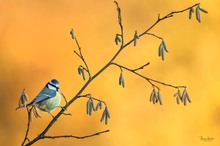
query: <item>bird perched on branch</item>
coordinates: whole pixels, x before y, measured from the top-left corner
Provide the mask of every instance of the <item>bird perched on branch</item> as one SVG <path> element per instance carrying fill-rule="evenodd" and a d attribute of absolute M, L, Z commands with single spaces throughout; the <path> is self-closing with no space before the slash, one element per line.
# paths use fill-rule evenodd
<path fill-rule="evenodd" d="M 35 106 L 41 110 L 47 112 L 53 117 L 55 117 L 50 113 L 58 107 L 62 107 L 58 105 L 60 105 L 61 97 L 61 95 L 59 87 L 59 83 L 56 79 L 52 79 L 52 80 L 48 82 L 45 86 L 40 92 L 30 103 L 26 105 L 27 107 L 30 106 Z"/>

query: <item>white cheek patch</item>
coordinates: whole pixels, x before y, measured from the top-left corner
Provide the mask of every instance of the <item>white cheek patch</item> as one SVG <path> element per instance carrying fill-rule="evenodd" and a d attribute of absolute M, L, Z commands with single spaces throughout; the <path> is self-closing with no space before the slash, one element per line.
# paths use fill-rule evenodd
<path fill-rule="evenodd" d="M 48 83 L 48 88 L 52 90 L 55 90 L 56 92 L 57 88 L 49 84 Z"/>

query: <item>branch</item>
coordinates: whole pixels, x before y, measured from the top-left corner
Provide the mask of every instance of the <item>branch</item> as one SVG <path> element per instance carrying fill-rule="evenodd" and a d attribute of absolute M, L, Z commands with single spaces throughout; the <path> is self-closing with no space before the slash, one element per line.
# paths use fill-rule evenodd
<path fill-rule="evenodd" d="M 66 105 L 68 103 L 66 98 L 64 94 L 62 93 L 60 93 L 63 97 L 65 101 Z"/>
<path fill-rule="evenodd" d="M 121 34 L 118 34 L 122 37 L 121 45 L 119 49 L 108 63 L 92 76 L 90 72 L 89 68 L 82 54 L 81 49 L 78 42 L 76 38 L 75 39 L 77 45 L 79 50 L 79 53 L 75 51 L 73 52 L 82 60 L 85 65 L 84 69 L 88 72 L 89 78 L 86 82 L 74 97 L 68 102 L 66 104 L 58 114 L 52 119 L 44 130 L 37 136 L 31 141 L 29 141 L 25 146 L 29 146 L 33 144 L 41 139 L 46 138 L 50 138 L 54 139 L 55 138 L 70 137 L 77 138 L 77 136 L 68 135 L 60 136 L 46 136 L 46 134 L 58 119 L 64 112 L 74 101 L 80 97 L 82 93 L 94 79 L 104 71 L 111 65 L 115 65 L 119 67 L 129 71 L 147 80 L 153 87 L 157 87 L 159 89 L 153 82 L 168 86 L 175 88 L 187 88 L 184 86 L 175 86 L 168 84 L 149 78 L 145 77 L 142 75 L 136 72 L 140 69 L 144 68 L 148 63 L 139 68 L 133 70 L 118 64 L 114 63 L 114 61 L 118 56 L 124 48 L 125 48 L 129 45 L 134 41 L 134 38 L 125 44 L 124 43 L 124 31 L 122 23 L 121 10 L 117 2 L 118 1 L 114 1 L 116 5 L 118 14 L 118 23 L 120 27 Z M 148 33 L 148 32 L 160 22 L 171 17 L 175 14 L 184 12 L 200 4 L 198 3 L 194 5 L 183 10 L 177 11 L 172 12 L 168 14 L 161 18 L 160 18 L 159 14 L 157 21 L 145 31 L 138 36 L 136 37 L 141 37 L 146 34 L 154 36 L 161 39 L 161 38 L 155 35 Z M 109 130 L 105 130 L 107 131 L 100 132 L 90 135 L 86 136 L 82 136 L 81 138 L 85 138 L 94 136 L 105 132 L 109 132 Z M 25 141 L 29 139 L 27 137 L 29 129 L 29 124 L 28 126 L 25 138 L 23 143 L 22 143 L 24 146 Z"/>
<path fill-rule="evenodd" d="M 95 136 L 105 133 L 110 131 L 111 130 L 107 130 L 99 132 L 89 135 L 83 136 L 66 135 L 52 136 L 46 136 L 42 137 L 42 139 L 46 138 L 50 139 L 65 138 L 70 138 L 83 139 Z"/>
<path fill-rule="evenodd" d="M 79 97 L 91 98 L 92 97 L 93 99 L 94 100 L 99 101 L 105 104 L 106 107 L 107 105 L 107 103 L 105 101 L 95 98 L 90 95 L 92 94 L 87 94 L 83 95 L 79 95 L 78 97 Z"/>
<path fill-rule="evenodd" d="M 117 2 L 118 1 L 114 1 L 114 2 L 116 5 L 118 13 L 118 23 L 120 27 L 121 34 L 120 35 L 122 38 L 121 49 L 124 44 L 124 32 L 122 22 L 121 10 Z"/>
<path fill-rule="evenodd" d="M 112 65 L 114 65 L 124 69 L 128 71 L 133 73 L 134 74 L 135 74 L 140 77 L 148 81 L 152 86 L 157 88 L 158 90 L 161 89 L 152 82 L 154 82 L 162 85 L 167 86 L 174 88 L 178 88 L 176 89 L 181 88 L 186 88 L 186 86 L 176 86 L 162 82 L 149 78 L 142 75 L 136 72 L 136 70 L 132 69 L 126 67 L 116 63 L 112 63 Z"/>
<path fill-rule="evenodd" d="M 88 66 L 82 54 L 81 48 L 75 35 L 74 41 L 75 39 L 79 52 L 79 53 L 75 51 L 74 52 L 83 62 L 85 66 L 86 67 L 80 66 L 85 70 L 86 70 L 89 76 L 89 78 L 91 78 L 91 74 Z"/>
<path fill-rule="evenodd" d="M 147 33 L 145 34 L 150 35 L 162 40 L 163 40 L 163 38 L 156 35 L 152 33 Z"/>
<path fill-rule="evenodd" d="M 142 34 L 141 33 L 139 37 L 147 33 L 148 31 L 149 33 L 149 29 L 150 30 L 161 21 L 174 16 L 174 14 L 182 13 L 189 10 L 194 7 L 199 5 L 201 3 L 196 3 L 198 4 L 194 4 L 194 5 L 182 10 L 170 12 L 170 13 L 161 18 L 160 19 L 160 14 L 158 14 L 158 18 L 156 22 L 144 32 Z"/>
<path fill-rule="evenodd" d="M 182 13 L 189 10 L 194 7 L 198 6 L 200 3 L 196 3 L 198 4 L 194 4 L 194 5 L 182 10 L 170 12 L 170 13 L 161 18 L 160 19 L 160 15 L 159 13 L 158 18 L 156 22 L 154 23 L 147 29 L 142 33 L 139 35 L 139 38 L 146 34 L 150 35 L 149 34 L 148 32 L 153 28 L 160 22 L 163 20 L 167 19 L 174 16 L 175 14 Z M 124 48 L 129 45 L 135 40 L 133 39 L 131 40 L 124 45 L 123 48 Z"/>
<path fill-rule="evenodd" d="M 31 118 L 31 109 L 29 112 L 28 107 L 26 107 L 26 108 L 28 115 L 28 120 L 27 127 L 24 139 L 21 145 L 23 146 L 25 144 L 26 140 L 30 141 L 28 137 L 29 132 L 30 128 Z M 33 107 L 32 106 L 32 108 L 33 108 Z"/>
<path fill-rule="evenodd" d="M 150 64 L 150 62 L 145 63 L 147 64 L 142 65 L 142 66 L 132 70 L 133 72 L 137 71 L 141 69 L 145 69 L 143 68 Z"/>

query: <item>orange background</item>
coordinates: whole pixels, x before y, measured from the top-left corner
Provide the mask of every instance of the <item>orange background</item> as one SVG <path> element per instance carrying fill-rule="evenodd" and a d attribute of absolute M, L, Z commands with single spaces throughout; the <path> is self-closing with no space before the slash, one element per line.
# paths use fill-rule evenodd
<path fill-rule="evenodd" d="M 188 12 L 179 14 L 174 17 L 160 23 L 151 32 L 164 38 L 169 50 L 165 61 L 161 61 L 161 58 L 157 57 L 157 52 L 160 40 L 146 35 L 139 40 L 137 47 L 130 46 L 117 57 L 117 62 L 131 68 L 135 68 L 149 61 L 150 65 L 139 72 L 146 76 L 175 85 L 186 85 L 193 102 L 187 106 L 177 105 L 173 96 L 176 90 L 168 87 L 160 86 L 163 97 L 163 106 L 157 105 L 148 102 L 152 88 L 146 81 L 124 70 L 126 88 L 118 87 L 118 79 L 120 71 L 117 67 L 110 67 L 102 74 L 85 90 L 84 94 L 91 93 L 94 97 L 107 101 L 111 114 L 111 118 L 107 126 L 99 122 L 102 112 L 98 111 L 91 116 L 85 114 L 86 99 L 80 99 L 74 102 L 68 110 L 73 116 L 62 116 L 55 124 L 48 134 L 54 135 L 63 134 L 69 134 L 83 136 L 110 128 L 110 132 L 94 137 L 82 140 L 72 139 L 42 140 L 35 144 L 36 146 L 45 145 L 101 145 L 110 146 L 125 145 L 129 146 L 164 145 L 182 146 L 189 145 L 211 145 L 215 146 L 220 144 L 220 119 L 219 76 L 220 72 L 219 65 L 220 43 L 219 45 L 220 1 L 209 1 L 201 0 L 201 6 L 210 11 L 208 15 L 201 13 L 203 23 L 199 24 L 193 15 L 193 20 L 188 20 Z M 27 117 L 25 109 L 15 110 L 21 91 L 25 87 L 30 99 L 34 98 L 46 83 L 52 78 L 59 79 L 61 90 L 69 101 L 85 83 L 77 73 L 77 67 L 83 62 L 72 52 L 78 48 L 69 33 L 70 29 L 74 29 L 92 74 L 96 73 L 102 66 L 106 64 L 118 49 L 114 42 L 115 34 L 120 32 L 117 22 L 117 14 L 115 5 L 112 0 L 98 0 L 94 1 L 82 0 L 18 0 L 0 0 L 0 97 L 1 101 L 0 112 L 0 145 L 18 146 L 22 142 L 26 128 Z M 198 2 L 194 0 L 187 1 L 135 0 L 118 1 L 122 10 L 123 23 L 125 31 L 125 40 L 129 41 L 133 36 L 135 30 L 142 32 L 155 22 L 159 13 L 163 16 L 171 11 L 184 9 Z M 41 112 L 42 118 L 35 119 L 31 126 L 30 140 L 42 131 L 51 119 L 50 115 Z M 214 138 L 214 140 L 207 142 L 200 140 L 200 136 Z M 58 109 L 53 114 L 58 113 Z"/>

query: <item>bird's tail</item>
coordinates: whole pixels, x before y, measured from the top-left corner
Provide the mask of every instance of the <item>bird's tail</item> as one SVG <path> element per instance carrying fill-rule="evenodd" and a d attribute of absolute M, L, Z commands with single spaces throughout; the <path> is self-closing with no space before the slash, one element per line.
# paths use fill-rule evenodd
<path fill-rule="evenodd" d="M 14 110 L 18 110 L 18 109 L 26 107 L 27 106 L 20 106 L 18 107 Z"/>
<path fill-rule="evenodd" d="M 28 104 L 20 106 L 19 106 L 14 110 L 17 110 L 21 108 L 28 107 L 32 105 L 31 103 Z"/>

